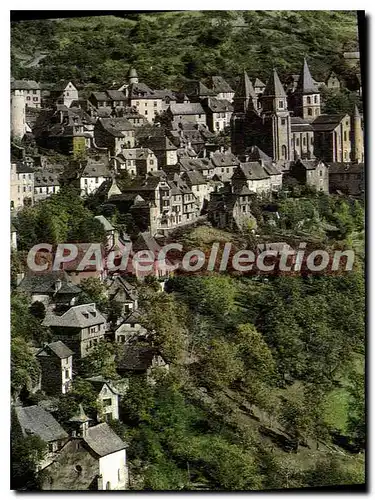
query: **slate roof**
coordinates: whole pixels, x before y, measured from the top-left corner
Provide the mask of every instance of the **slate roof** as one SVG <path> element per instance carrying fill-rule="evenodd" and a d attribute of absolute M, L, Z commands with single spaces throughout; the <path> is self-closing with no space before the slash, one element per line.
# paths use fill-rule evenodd
<path fill-rule="evenodd" d="M 73 82 L 69 80 L 61 80 L 54 86 L 52 90 L 55 91 L 59 91 L 63 92 L 65 90 L 69 83 L 70 83 L 74 86 Z"/>
<path fill-rule="evenodd" d="M 66 346 L 62 341 L 57 341 L 48 344 L 41 349 L 37 354 L 37 356 L 42 356 L 49 355 L 49 350 L 51 350 L 53 354 L 54 354 L 61 359 L 64 359 L 69 357 L 73 355 L 73 351 Z"/>
<path fill-rule="evenodd" d="M 169 108 L 172 114 L 175 115 L 204 115 L 205 113 L 200 103 L 176 103 L 172 102 Z"/>
<path fill-rule="evenodd" d="M 248 75 L 246 71 L 244 70 L 242 74 L 234 96 L 237 100 L 237 98 L 242 99 L 256 98 L 256 94 L 254 90 L 253 86 Z"/>
<path fill-rule="evenodd" d="M 315 170 L 321 162 L 318 160 L 302 160 L 300 159 L 295 162 L 301 165 L 307 170 Z"/>
<path fill-rule="evenodd" d="M 40 84 L 33 80 L 14 80 L 11 84 L 11 89 L 14 90 L 40 90 Z"/>
<path fill-rule="evenodd" d="M 113 393 L 118 394 L 116 390 L 113 387 L 110 381 L 106 380 L 103 376 L 95 376 L 86 378 L 85 379 L 92 385 L 96 392 L 100 392 L 104 386 L 102 385 L 106 385 Z"/>
<path fill-rule="evenodd" d="M 35 405 L 36 406 L 22 407 L 15 407 L 15 412 L 22 430 L 22 432 L 25 437 L 30 434 L 36 435 L 42 439 L 46 443 L 69 437 L 66 432 L 54 418 L 52 415 L 39 406 Z"/>
<path fill-rule="evenodd" d="M 152 89 L 145 84 L 140 82 L 136 83 L 130 84 L 128 88 L 129 92 L 129 97 L 132 99 L 157 99 L 159 98 Z"/>
<path fill-rule="evenodd" d="M 284 89 L 282 85 L 277 72 L 274 68 L 270 77 L 267 82 L 266 86 L 263 93 L 263 96 L 282 97 L 286 97 L 286 94 Z"/>
<path fill-rule="evenodd" d="M 52 313 L 48 313 L 43 321 L 43 326 L 50 326 L 74 328 L 87 328 L 87 327 L 100 324 L 105 323 L 105 319 L 102 315 L 96 308 L 95 303 L 85 304 L 71 307 L 70 309 L 60 316 L 55 315 Z"/>
<path fill-rule="evenodd" d="M 265 170 L 270 176 L 275 175 L 281 175 L 281 171 L 279 171 L 277 167 L 271 162 L 265 162 L 264 161 L 263 166 Z"/>
<path fill-rule="evenodd" d="M 185 171 L 199 170 L 199 171 L 212 169 L 215 167 L 214 166 L 210 160 L 211 159 L 205 159 L 197 158 L 193 159 L 181 158 L 179 162 Z"/>
<path fill-rule="evenodd" d="M 123 117 L 117 117 L 115 118 L 103 118 L 101 119 L 101 123 L 106 126 L 107 125 L 120 131 L 125 131 L 134 130 L 134 126 L 133 125 L 127 118 Z"/>
<path fill-rule="evenodd" d="M 314 130 L 319 132 L 330 131 L 334 130 L 338 126 L 342 120 L 347 114 L 324 114 L 326 115 L 321 115 L 316 118 L 311 124 Z"/>
<path fill-rule="evenodd" d="M 209 98 L 208 99 L 207 106 L 212 112 L 217 113 L 231 112 L 233 111 L 233 107 L 229 101 L 225 99 Z"/>
<path fill-rule="evenodd" d="M 191 170 L 183 173 L 184 178 L 186 177 L 187 179 L 187 183 L 191 185 L 205 185 L 206 181 L 200 172 L 198 171 Z"/>
<path fill-rule="evenodd" d="M 43 171 L 45 172 L 36 172 L 34 178 L 34 187 L 53 186 L 59 186 L 60 184 L 60 174 L 56 173 L 48 172 Z"/>
<path fill-rule="evenodd" d="M 77 295 L 82 292 L 79 287 L 68 281 L 66 274 L 62 271 L 52 271 L 54 272 L 32 274 L 26 275 L 20 284 L 18 289 L 27 293 L 38 294 L 72 294 Z M 62 282 L 62 286 L 56 293 L 55 289 L 55 283 L 59 278 Z"/>
<path fill-rule="evenodd" d="M 298 132 L 309 131 L 313 132 L 313 128 L 310 123 L 304 120 L 303 118 L 299 117 L 291 117 L 291 131 L 294 132 Z"/>
<path fill-rule="evenodd" d="M 145 146 L 149 148 L 153 151 L 166 151 L 177 150 L 177 148 L 170 140 L 167 136 L 149 136 L 151 137 L 143 138 L 142 140 Z"/>
<path fill-rule="evenodd" d="M 114 231 L 115 229 L 111 223 L 102 215 L 100 215 L 93 217 L 96 219 L 103 225 L 105 231 Z"/>
<path fill-rule="evenodd" d="M 125 101 L 126 99 L 126 97 L 124 93 L 118 90 L 106 90 L 106 92 L 111 99 L 117 101 Z"/>
<path fill-rule="evenodd" d="M 110 178 L 111 174 L 108 168 L 104 163 L 100 163 L 88 162 L 86 166 L 84 168 L 81 174 L 81 177 L 105 177 Z"/>
<path fill-rule="evenodd" d="M 108 94 L 107 96 L 106 92 L 100 91 L 98 92 L 92 92 L 92 94 L 98 102 L 99 101 L 108 101 Z"/>
<path fill-rule="evenodd" d="M 259 78 L 256 78 L 253 86 L 256 87 L 266 87 L 266 83 L 265 85 Z"/>
<path fill-rule="evenodd" d="M 189 96 L 198 97 L 214 96 L 217 94 L 212 90 L 208 89 L 202 82 L 198 81 L 190 81 L 185 84 L 185 85 L 183 90 L 185 94 Z"/>
<path fill-rule="evenodd" d="M 123 370 L 136 371 L 140 372 L 145 371 L 152 365 L 152 361 L 154 356 L 161 355 L 160 351 L 156 347 L 152 347 L 134 346 L 124 345 L 122 350 L 119 353 L 116 358 L 116 363 L 118 368 Z"/>
<path fill-rule="evenodd" d="M 101 423 L 97 425 L 88 428 L 86 434 L 83 438 L 85 442 L 99 457 L 103 457 L 124 449 L 126 448 L 126 444 L 122 440 L 109 426 L 107 423 Z"/>
<path fill-rule="evenodd" d="M 220 93 L 234 93 L 234 91 L 222 76 L 212 76 L 211 79 L 211 84 L 213 89 L 217 94 Z"/>
<path fill-rule="evenodd" d="M 16 166 L 16 170 L 17 174 L 30 173 L 34 174 L 34 170 L 25 163 L 21 162 L 18 162 Z"/>
<path fill-rule="evenodd" d="M 244 174 L 247 180 L 260 180 L 264 179 L 269 178 L 269 174 L 265 171 L 264 167 L 257 162 L 245 162 L 247 163 L 242 163 L 240 164 L 240 168 Z"/>
<path fill-rule="evenodd" d="M 264 152 L 257 146 L 250 146 L 246 151 L 247 156 L 249 157 L 250 161 L 257 161 L 262 160 L 265 162 L 272 162 L 272 158 L 269 156 Z"/>
<path fill-rule="evenodd" d="M 318 92 L 317 87 L 312 77 L 307 63 L 306 58 L 304 58 L 303 67 L 302 67 L 300 75 L 295 92 L 305 94 L 313 94 Z"/>

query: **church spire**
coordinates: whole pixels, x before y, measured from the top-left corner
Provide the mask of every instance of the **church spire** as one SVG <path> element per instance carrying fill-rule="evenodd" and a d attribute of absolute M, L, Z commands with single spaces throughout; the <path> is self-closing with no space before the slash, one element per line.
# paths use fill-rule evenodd
<path fill-rule="evenodd" d="M 255 92 L 254 88 L 248 75 L 245 70 L 241 76 L 240 81 L 235 93 L 233 101 L 234 101 L 234 112 L 246 112 L 251 102 L 256 110 L 257 96 Z"/>
<path fill-rule="evenodd" d="M 306 58 L 304 58 L 303 66 L 302 67 L 296 89 L 296 93 L 307 94 L 317 94 L 318 90 L 315 83 L 313 79 L 309 68 L 307 62 Z"/>
<path fill-rule="evenodd" d="M 263 93 L 263 96 L 272 97 L 282 98 L 286 98 L 286 94 L 284 89 L 282 85 L 277 72 L 275 68 L 274 68 L 267 82 L 265 89 Z"/>

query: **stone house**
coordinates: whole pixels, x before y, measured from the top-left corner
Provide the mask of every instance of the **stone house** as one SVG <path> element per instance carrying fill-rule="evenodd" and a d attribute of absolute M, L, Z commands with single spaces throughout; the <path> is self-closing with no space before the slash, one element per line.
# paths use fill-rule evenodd
<path fill-rule="evenodd" d="M 233 110 L 233 106 L 231 104 L 228 100 L 213 98 L 208 98 L 201 101 L 202 106 L 205 111 L 206 115 L 207 126 L 211 132 L 218 133 L 223 131 L 230 126 L 230 122 Z"/>
<path fill-rule="evenodd" d="M 11 164 L 10 198 L 10 206 L 11 210 L 18 210 L 26 206 L 32 206 L 34 203 L 34 171 L 25 161 L 12 161 Z"/>
<path fill-rule="evenodd" d="M 234 172 L 232 178 L 233 192 L 240 192 L 243 186 L 246 185 L 251 192 L 259 194 L 271 192 L 271 177 L 260 163 L 252 161 L 252 162 L 241 163 Z"/>
<path fill-rule="evenodd" d="M 315 156 L 327 162 L 338 163 L 351 161 L 351 120 L 349 114 L 335 114 L 333 115 L 320 115 L 311 123 L 314 131 L 314 152 Z"/>
<path fill-rule="evenodd" d="M 253 85 L 254 90 L 258 98 L 262 95 L 265 89 L 266 85 L 258 78 L 256 78 Z"/>
<path fill-rule="evenodd" d="M 210 158 L 197 158 L 195 159 L 181 158 L 179 162 L 181 166 L 181 171 L 188 171 L 195 170 L 200 172 L 205 179 L 209 179 L 213 177 L 215 173 L 215 166 L 212 162 Z"/>
<path fill-rule="evenodd" d="M 85 304 L 72 307 L 61 315 L 54 314 L 53 312 L 47 312 L 42 324 L 49 327 L 55 340 L 60 340 L 70 348 L 78 359 L 85 357 L 93 346 L 104 339 L 106 320 L 103 316 L 97 309 L 95 303 Z"/>
<path fill-rule="evenodd" d="M 158 92 L 151 89 L 145 84 L 138 81 L 138 77 L 133 76 L 127 89 L 127 95 L 129 100 L 130 106 L 135 107 L 139 114 L 145 117 L 149 123 L 153 123 L 158 115 L 160 115 L 163 109 L 163 97 Z"/>
<path fill-rule="evenodd" d="M 299 183 L 313 187 L 320 191 L 329 192 L 329 172 L 327 164 L 325 162 L 318 160 L 298 160 L 291 163 L 289 175 L 297 179 Z"/>
<path fill-rule="evenodd" d="M 136 342 L 140 339 L 147 339 L 147 331 L 142 325 L 142 313 L 138 310 L 134 310 L 129 314 L 127 315 L 120 325 L 116 328 L 115 333 L 115 340 L 117 343 L 132 344 Z"/>
<path fill-rule="evenodd" d="M 89 428 L 89 420 L 80 406 L 80 414 L 70 421 L 79 426 L 79 431 L 73 431 L 72 435 L 60 451 L 53 463 L 43 470 L 41 490 L 47 490 L 126 490 L 128 485 L 128 471 L 126 455 L 126 445 L 118 435 L 105 422 Z"/>
<path fill-rule="evenodd" d="M 169 364 L 158 348 L 154 347 L 136 346 L 130 346 L 125 344 L 122 349 L 116 357 L 116 361 L 117 371 L 121 377 L 129 376 L 129 374 L 138 374 L 140 375 L 145 374 L 149 380 L 152 380 L 152 372 L 159 367 L 166 371 L 169 371 Z"/>
<path fill-rule="evenodd" d="M 236 194 L 230 190 L 226 190 L 218 192 L 211 193 L 210 201 L 208 205 L 208 220 L 212 222 L 213 225 L 221 229 L 239 230 L 257 227 L 256 226 L 256 221 L 251 212 L 251 204 L 254 193 L 249 190 L 246 185 L 243 185 Z"/>
<path fill-rule="evenodd" d="M 163 135 L 163 136 L 156 135 L 142 138 L 140 141 L 142 147 L 149 149 L 153 152 L 157 159 L 158 169 L 162 169 L 166 167 L 176 165 L 177 161 L 177 148 L 170 140 L 167 136 Z"/>
<path fill-rule="evenodd" d="M 90 158 L 88 158 L 87 162 L 83 169 L 79 175 L 79 185 L 81 196 L 86 196 L 91 194 L 95 192 L 99 188 L 101 184 L 107 180 L 111 179 L 111 174 L 105 162 L 101 161 L 96 161 Z"/>
<path fill-rule="evenodd" d="M 49 271 L 45 273 L 30 273 L 24 276 L 18 287 L 20 291 L 28 295 L 29 295 L 31 303 L 37 302 L 41 302 L 46 306 L 51 304 L 71 306 L 74 305 L 81 291 L 79 287 L 70 282 L 67 273 L 60 271 Z"/>
<path fill-rule="evenodd" d="M 216 97 L 216 92 L 208 88 L 208 87 L 198 80 L 190 80 L 185 83 L 180 93 L 186 96 L 190 102 L 199 102 L 203 99 L 210 97 Z"/>
<path fill-rule="evenodd" d="M 71 390 L 73 376 L 72 372 L 73 364 L 72 359 L 73 353 L 62 341 L 57 341 L 45 345 L 36 355 L 41 367 L 41 390 L 45 392 L 45 394 L 53 396 L 58 396 L 61 394 L 65 394 Z"/>
<path fill-rule="evenodd" d="M 78 90 L 71 81 L 65 80 L 58 83 L 51 89 L 50 94 L 50 99 L 56 104 L 62 104 L 69 108 L 73 102 L 79 100 Z"/>
<path fill-rule="evenodd" d="M 97 395 L 97 402 L 99 403 L 101 410 L 99 414 L 97 415 L 97 419 L 100 423 L 102 420 L 108 423 L 111 421 L 119 419 L 119 396 L 116 391 L 108 381 L 104 380 L 102 376 L 98 376 L 94 377 L 91 377 L 84 379 L 90 383 Z"/>
<path fill-rule="evenodd" d="M 325 83 L 326 87 L 331 90 L 338 90 L 341 88 L 341 84 L 339 79 L 336 74 L 332 71 L 329 75 Z"/>
<path fill-rule="evenodd" d="M 207 204 L 209 200 L 209 194 L 212 190 L 211 186 L 207 182 L 199 171 L 190 170 L 192 171 L 183 172 L 181 177 L 186 183 L 190 188 L 194 196 L 198 203 L 198 212 L 200 213 Z"/>
<path fill-rule="evenodd" d="M 135 136 L 134 127 L 127 118 L 101 118 L 96 122 L 94 130 L 95 143 L 97 147 L 108 148 L 112 156 L 115 156 L 119 154 L 126 148 L 135 148 Z"/>
<path fill-rule="evenodd" d="M 216 98 L 226 100 L 232 102 L 235 93 L 231 86 L 227 83 L 223 77 L 219 76 L 212 76 L 209 80 L 209 86 L 213 91 L 216 95 Z"/>
<path fill-rule="evenodd" d="M 24 407 L 18 406 L 14 407 L 16 419 L 15 423 L 21 431 L 24 437 L 31 435 L 37 436 L 47 444 L 48 448 L 47 452 L 43 460 L 37 466 L 38 471 L 42 470 L 50 464 L 57 458 L 60 451 L 68 441 L 69 437 L 67 433 L 55 419 L 51 414 L 38 405 Z"/>
<path fill-rule="evenodd" d="M 25 105 L 28 107 L 41 108 L 41 89 L 40 84 L 33 80 L 14 80 L 11 84 L 11 93 L 14 94 L 16 90 L 22 92 L 25 98 Z"/>
<path fill-rule="evenodd" d="M 34 201 L 37 202 L 43 200 L 47 198 L 53 194 L 58 193 L 60 189 L 60 173 L 55 172 L 41 171 L 36 171 L 34 178 Z"/>
<path fill-rule="evenodd" d="M 214 171 L 214 175 L 216 175 L 224 182 L 230 181 L 235 169 L 239 166 L 240 162 L 234 155 L 229 152 L 220 152 L 218 151 L 211 154 L 210 159 L 215 168 Z"/>
<path fill-rule="evenodd" d="M 150 173 L 158 170 L 158 162 L 157 158 L 151 149 L 147 148 L 136 148 L 134 149 L 124 149 L 114 160 L 118 170 L 125 170 L 132 176 L 144 176 Z"/>
<path fill-rule="evenodd" d="M 167 118 L 173 124 L 179 125 L 177 124 L 185 121 L 203 125 L 207 125 L 206 120 L 206 114 L 202 106 L 199 102 L 192 103 L 172 103 L 169 107 L 166 112 Z"/>
<path fill-rule="evenodd" d="M 339 163 L 328 163 L 329 187 L 329 192 L 334 193 L 338 191 L 353 196 L 362 196 L 365 191 L 365 172 L 364 163 L 347 164 Z"/>
<path fill-rule="evenodd" d="M 127 281 L 121 276 L 112 276 L 106 280 L 108 297 L 110 301 L 114 301 L 118 303 L 122 304 L 122 315 L 138 310 L 138 296 L 137 289 L 132 284 Z"/>

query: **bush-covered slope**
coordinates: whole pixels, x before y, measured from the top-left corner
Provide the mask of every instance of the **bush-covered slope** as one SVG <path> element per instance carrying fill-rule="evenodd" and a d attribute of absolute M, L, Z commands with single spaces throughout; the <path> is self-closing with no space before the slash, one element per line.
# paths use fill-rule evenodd
<path fill-rule="evenodd" d="M 345 50 L 357 50 L 357 20 L 355 11 L 186 11 L 153 14 L 134 14 L 125 18 L 111 16 L 35 21 L 23 21 L 12 24 L 12 75 L 16 78 L 34 78 L 41 81 L 56 81 L 62 78 L 71 78 L 82 84 L 95 83 L 100 86 L 121 83 L 126 77 L 128 69 L 132 66 L 136 67 L 142 80 L 156 87 L 175 87 L 185 78 L 201 78 L 220 73 L 233 83 L 240 72 L 245 68 L 251 77 L 265 79 L 273 66 L 282 74 L 298 72 L 304 55 L 308 56 L 315 79 L 325 78 L 332 67 L 339 73 L 344 71 L 341 53 Z M 43 51 L 48 54 L 36 67 L 28 68 L 21 66 L 26 54 L 33 56 Z"/>

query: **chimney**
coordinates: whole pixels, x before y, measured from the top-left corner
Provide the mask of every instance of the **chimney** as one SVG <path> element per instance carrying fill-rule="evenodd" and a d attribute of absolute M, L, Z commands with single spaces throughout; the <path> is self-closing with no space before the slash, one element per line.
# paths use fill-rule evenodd
<path fill-rule="evenodd" d="M 76 437 L 76 431 L 74 430 L 71 431 L 71 436 L 74 437 Z"/>
<path fill-rule="evenodd" d="M 224 146 L 221 146 L 220 148 L 220 152 L 223 153 L 224 153 Z"/>

